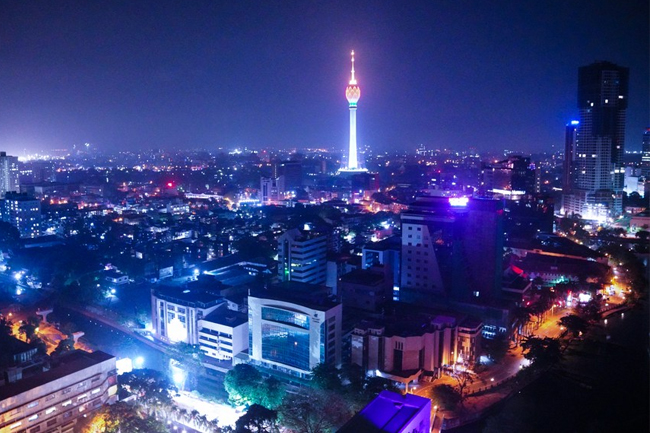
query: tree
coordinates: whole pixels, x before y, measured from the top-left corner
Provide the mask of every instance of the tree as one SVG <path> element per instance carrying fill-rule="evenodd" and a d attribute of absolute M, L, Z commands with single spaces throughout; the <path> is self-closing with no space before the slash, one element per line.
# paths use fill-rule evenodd
<path fill-rule="evenodd" d="M 517 341 L 523 336 L 527 335 L 526 327 L 530 320 L 532 314 L 530 309 L 526 307 L 522 306 L 518 306 L 511 311 L 513 316 L 515 329 L 517 330 Z"/>
<path fill-rule="evenodd" d="M 278 431 L 277 421 L 278 415 L 276 411 L 268 409 L 260 405 L 254 404 L 247 410 L 246 414 L 242 415 L 236 422 L 235 433 L 272 433 Z"/>
<path fill-rule="evenodd" d="M 164 407 L 173 403 L 172 397 L 170 391 L 173 387 L 165 374 L 157 370 L 145 369 L 138 369 L 128 373 L 125 373 L 119 376 L 119 382 L 121 387 L 136 395 L 140 403 L 147 407 Z"/>
<path fill-rule="evenodd" d="M 164 423 L 146 415 L 139 406 L 123 402 L 118 402 L 112 405 L 104 406 L 91 417 L 83 423 L 80 430 L 84 433 L 134 433 L 138 432 L 145 433 L 170 433 Z"/>
<path fill-rule="evenodd" d="M 539 368 L 545 368 L 550 367 L 560 362 L 563 358 L 560 345 L 559 340 L 547 337 L 542 338 L 534 337 L 527 337 L 522 344 L 524 357 L 532 362 L 534 367 Z"/>
<path fill-rule="evenodd" d="M 252 405 L 256 399 L 256 388 L 262 385 L 262 376 L 256 368 L 247 364 L 237 364 L 232 370 L 228 371 L 224 380 L 224 386 L 229 396 L 229 401 L 235 406 L 241 406 Z"/>
<path fill-rule="evenodd" d="M 69 352 L 74 350 L 74 339 L 71 337 L 67 338 L 60 341 L 52 354 L 53 355 L 60 355 L 64 353 Z"/>
<path fill-rule="evenodd" d="M 643 243 L 647 242 L 650 235 L 650 232 L 649 232 L 645 230 L 640 230 L 636 232 L 635 236 L 640 239 Z"/>
<path fill-rule="evenodd" d="M 19 232 L 16 227 L 7 222 L 0 221 L 0 251 L 13 251 L 17 250 L 20 246 L 20 236 Z"/>
<path fill-rule="evenodd" d="M 590 323 L 596 323 L 600 320 L 601 316 L 600 309 L 601 311 L 601 303 L 600 299 L 596 297 L 592 297 L 590 301 L 584 304 L 579 304 L 575 307 L 575 311 L 577 315 L 586 321 Z"/>
<path fill-rule="evenodd" d="M 257 392 L 254 398 L 255 403 L 269 409 L 275 409 L 280 406 L 285 395 L 285 387 L 280 381 L 272 377 L 263 382 L 263 384 L 257 388 Z"/>
<path fill-rule="evenodd" d="M 313 375 L 311 385 L 315 388 L 323 390 L 335 391 L 340 391 L 342 387 L 342 382 L 339 374 L 339 370 L 334 367 L 335 366 L 319 363 L 312 371 Z"/>
<path fill-rule="evenodd" d="M 187 374 L 188 384 L 190 389 L 195 389 L 198 377 L 203 374 L 204 368 L 201 362 L 201 357 L 202 353 L 198 345 L 192 345 L 180 342 L 182 343 L 177 343 L 171 347 L 173 354 L 170 356 L 177 362 L 178 362 L 183 369 Z"/>
<path fill-rule="evenodd" d="M 40 322 L 40 318 L 36 316 L 29 316 L 26 320 L 22 321 L 22 323 L 19 329 L 20 334 L 25 335 L 27 341 L 31 342 L 36 336 L 36 331 L 39 326 Z"/>
<path fill-rule="evenodd" d="M 334 431 L 340 427 L 349 419 L 350 415 L 348 407 L 345 401 L 338 395 L 334 393 L 307 388 L 296 394 L 287 394 L 283 402 L 278 411 L 281 424 L 294 431 L 304 433 L 323 433 Z"/>
<path fill-rule="evenodd" d="M 457 389 L 452 386 L 447 384 L 437 385 L 431 389 L 431 398 L 433 403 L 438 406 L 442 409 L 447 410 L 454 410 L 461 401 L 461 396 L 457 390 Z"/>
<path fill-rule="evenodd" d="M 12 331 L 13 325 L 12 321 L 8 319 L 5 317 L 1 317 L 0 320 L 0 335 L 3 336 L 8 336 L 12 335 Z"/>
<path fill-rule="evenodd" d="M 467 389 L 475 380 L 475 376 L 471 373 L 467 371 L 460 371 L 455 373 L 452 377 L 456 380 L 457 384 L 457 389 L 460 396 L 460 402 L 462 403 L 466 397 Z"/>
<path fill-rule="evenodd" d="M 561 318 L 558 322 L 559 325 L 566 328 L 566 331 L 562 334 L 564 335 L 570 332 L 575 337 L 579 336 L 582 333 L 586 332 L 588 328 L 589 324 L 585 319 L 579 316 L 571 314 Z"/>

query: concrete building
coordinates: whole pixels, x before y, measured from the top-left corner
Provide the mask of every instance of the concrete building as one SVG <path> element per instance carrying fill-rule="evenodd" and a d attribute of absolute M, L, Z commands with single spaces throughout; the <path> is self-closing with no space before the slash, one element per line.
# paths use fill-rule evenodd
<path fill-rule="evenodd" d="M 277 204 L 284 199 L 285 187 L 285 176 L 280 176 L 275 178 L 270 178 L 262 177 L 260 183 L 260 201 L 262 205 Z"/>
<path fill-rule="evenodd" d="M 367 311 L 378 312 L 387 302 L 392 301 L 393 293 L 392 275 L 385 275 L 383 267 L 355 270 L 342 276 L 338 286 L 342 301 L 344 306 L 362 309 Z"/>
<path fill-rule="evenodd" d="M 287 282 L 271 288 L 251 293 L 248 299 L 249 304 L 248 317 L 250 340 L 249 354 L 245 361 L 288 374 L 306 378 L 311 377 L 311 370 L 320 363 L 339 367 L 341 363 L 342 321 L 342 307 L 340 303 L 329 299 L 326 291 L 311 285 L 292 282 Z"/>
<path fill-rule="evenodd" d="M 20 174 L 18 164 L 18 157 L 7 155 L 6 152 L 0 152 L 0 198 L 4 197 L 7 192 L 20 192 L 19 177 Z"/>
<path fill-rule="evenodd" d="M 29 195 L 12 192 L 8 192 L 4 195 L 4 199 L 0 200 L 0 215 L 3 221 L 7 222 L 17 228 L 21 238 L 35 238 L 41 235 L 41 206 L 40 201 Z"/>
<path fill-rule="evenodd" d="M 152 291 L 152 323 L 156 338 L 167 343 L 182 342 L 195 345 L 199 343 L 199 321 L 213 312 L 225 301 L 221 295 L 198 289 L 193 290 L 181 287 L 169 287 L 163 286 Z"/>
<path fill-rule="evenodd" d="M 235 356 L 248 349 L 249 338 L 248 321 L 247 315 L 236 311 L 231 310 L 224 304 L 198 322 L 200 350 L 208 357 L 220 360 L 230 360 Z"/>
<path fill-rule="evenodd" d="M 471 365 L 478 361 L 483 323 L 473 318 L 460 319 L 449 315 L 411 314 L 404 313 L 397 316 L 392 316 L 370 322 L 362 322 L 354 328 L 351 338 L 351 362 L 362 367 L 368 374 L 381 376 L 398 382 L 407 384 L 417 379 L 425 372 L 438 376 L 444 368 L 452 368 L 455 364 Z"/>
<path fill-rule="evenodd" d="M 393 236 L 378 242 L 372 242 L 365 245 L 362 250 L 362 267 L 365 269 L 380 266 L 385 266 L 391 275 L 394 288 L 399 288 L 401 284 L 400 277 L 400 266 L 401 244 L 401 240 L 399 236 Z"/>
<path fill-rule="evenodd" d="M 337 433 L 431 433 L 431 399 L 411 394 L 403 395 L 388 391 L 383 391 L 341 428 Z"/>
<path fill-rule="evenodd" d="M 89 353 L 78 350 L 52 359 L 48 370 L 42 369 L 36 373 L 0 387 L 0 433 L 74 433 L 78 419 L 105 404 L 113 404 L 117 399 L 116 358 L 101 351 Z"/>
<path fill-rule="evenodd" d="M 565 195 L 570 193 L 575 183 L 575 166 L 576 148 L 579 120 L 574 120 L 566 125 L 565 134 L 565 146 L 563 166 L 563 184 L 562 191 Z"/>
<path fill-rule="evenodd" d="M 503 223 L 503 204 L 500 200 L 479 199 L 464 197 L 419 197 L 401 214 L 402 230 L 401 279 L 400 300 L 411 302 L 433 302 L 447 299 L 480 303 L 499 298 L 501 285 L 504 234 Z"/>
<path fill-rule="evenodd" d="M 628 85 L 629 69 L 609 62 L 599 62 L 579 68 L 578 79 L 578 97 L 579 123 L 574 158 L 574 173 L 573 186 L 570 193 L 563 196 L 563 213 L 572 214 L 580 214 L 584 219 L 603 221 L 621 214 L 622 210 L 622 196 L 624 177 L 623 163 L 625 124 L 628 94 Z"/>
<path fill-rule="evenodd" d="M 327 251 L 327 236 L 307 230 L 301 230 L 294 228 L 286 232 L 278 238 L 278 276 L 281 281 L 293 281 L 302 283 L 319 284 L 324 284 L 326 281 L 327 259 L 326 255 Z"/>

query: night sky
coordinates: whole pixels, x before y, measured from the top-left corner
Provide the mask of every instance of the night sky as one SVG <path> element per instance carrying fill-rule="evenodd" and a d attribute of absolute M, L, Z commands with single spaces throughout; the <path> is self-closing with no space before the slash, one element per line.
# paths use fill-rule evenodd
<path fill-rule="evenodd" d="M 626 150 L 639 150 L 643 131 L 649 124 L 649 90 L 648 2 L 643 0 L 397 1 L 358 2 L 350 1 L 24 1 L 4 0 L 0 2 L 0 149 L 15 155 L 90 143 L 103 150 L 240 147 L 258 148 L 347 147 L 348 113 L 344 92 L 349 76 L 349 51 L 355 49 L 358 81 L 362 92 L 357 115 L 359 144 L 382 150 L 402 148 L 412 150 L 419 144 L 456 149 L 547 151 L 562 148 L 565 123 L 576 117 L 577 67 L 604 59 L 631 68 Z"/>

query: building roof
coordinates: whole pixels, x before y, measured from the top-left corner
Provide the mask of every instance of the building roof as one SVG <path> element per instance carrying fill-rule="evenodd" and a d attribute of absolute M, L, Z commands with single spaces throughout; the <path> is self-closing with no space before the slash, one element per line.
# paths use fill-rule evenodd
<path fill-rule="evenodd" d="M 523 269 L 526 273 L 538 273 L 545 272 L 569 275 L 577 276 L 582 275 L 586 277 L 605 277 L 610 269 L 609 265 L 593 261 L 565 257 L 551 256 L 542 254 L 528 253 L 524 259 L 519 263 L 519 267 Z"/>
<path fill-rule="evenodd" d="M 248 321 L 248 315 L 235 311 L 229 309 L 224 305 L 214 311 L 204 318 L 202 320 L 234 328 L 243 324 Z"/>
<path fill-rule="evenodd" d="M 250 295 L 262 299 L 270 299 L 294 303 L 300 305 L 319 311 L 327 311 L 341 303 L 330 297 L 325 286 L 291 281 L 286 281 L 267 288 L 260 288 L 251 290 Z"/>
<path fill-rule="evenodd" d="M 402 395 L 388 391 L 383 391 L 338 431 L 338 433 L 356 433 L 360 432 L 369 433 L 396 433 L 403 432 L 405 427 L 419 414 L 423 411 L 427 411 L 423 418 L 430 421 L 430 414 L 431 400 L 426 398 L 411 394 Z M 428 428 L 426 428 L 420 431 L 428 431 Z"/>
<path fill-rule="evenodd" d="M 377 242 L 368 243 L 364 247 L 365 250 L 380 251 L 392 250 L 401 251 L 401 245 L 402 241 L 400 236 L 392 236 Z"/>
<path fill-rule="evenodd" d="M 605 257 L 604 254 L 597 252 L 586 246 L 578 244 L 565 237 L 549 234 L 540 234 L 538 237 L 530 241 L 510 240 L 505 242 L 505 247 L 529 250 L 539 250 L 548 253 L 560 254 L 580 257 L 597 259 Z"/>
<path fill-rule="evenodd" d="M 341 281 L 347 283 L 363 285 L 369 285 L 373 286 L 382 283 L 385 279 L 384 274 L 375 272 L 368 269 L 357 269 L 345 274 L 341 277 Z"/>
<path fill-rule="evenodd" d="M 154 296 L 167 301 L 173 303 L 190 307 L 207 308 L 214 306 L 223 301 L 223 297 L 216 292 L 212 292 L 203 288 L 192 288 L 169 286 L 161 286 L 153 291 Z"/>
<path fill-rule="evenodd" d="M 0 401 L 17 395 L 85 369 L 114 358 L 113 356 L 101 351 L 96 351 L 91 353 L 80 350 L 76 350 L 52 359 L 50 370 L 38 373 L 1 387 L 0 388 Z"/>

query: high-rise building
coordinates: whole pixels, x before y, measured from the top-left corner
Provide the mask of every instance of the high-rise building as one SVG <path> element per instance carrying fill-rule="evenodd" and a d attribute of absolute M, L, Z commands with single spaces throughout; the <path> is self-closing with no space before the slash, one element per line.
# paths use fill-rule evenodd
<path fill-rule="evenodd" d="M 519 155 L 511 155 L 507 159 L 494 163 L 483 163 L 481 169 L 481 179 L 480 192 L 483 194 L 495 194 L 518 195 L 539 193 L 539 186 L 536 177 L 536 172 L 535 165 L 531 163 L 530 158 Z"/>
<path fill-rule="evenodd" d="M 348 172 L 365 171 L 361 166 L 358 156 L 356 117 L 357 104 L 360 97 L 360 88 L 355 77 L 354 58 L 354 50 L 351 53 L 351 61 L 352 65 L 351 72 L 351 78 L 345 92 L 346 98 L 349 104 L 350 120 L 349 148 L 346 167 L 340 171 Z"/>
<path fill-rule="evenodd" d="M 574 173 L 575 163 L 574 165 L 578 129 L 579 121 L 573 120 L 568 124 L 566 125 L 565 134 L 565 147 L 563 167 L 563 193 L 568 194 L 572 189 L 574 182 Z"/>
<path fill-rule="evenodd" d="M 21 238 L 35 238 L 41 235 L 41 202 L 30 195 L 13 192 L 8 192 L 0 202 L 0 216 L 2 220 L 9 223 L 17 228 Z"/>
<path fill-rule="evenodd" d="M 342 323 L 342 307 L 340 303 L 330 299 L 324 288 L 320 290 L 312 285 L 292 282 L 287 282 L 276 286 L 251 292 L 248 298 L 248 310 L 250 339 L 249 362 L 301 377 L 310 377 L 312 369 L 320 363 L 339 367 L 341 363 Z"/>
<path fill-rule="evenodd" d="M 322 284 L 326 283 L 327 261 L 326 253 L 327 251 L 327 236 L 307 230 L 301 230 L 296 228 L 287 231 L 278 238 L 278 275 L 281 281 L 291 281 L 314 284 Z"/>
<path fill-rule="evenodd" d="M 4 197 L 7 192 L 19 192 L 19 176 L 20 174 L 18 166 L 18 158 L 14 156 L 9 156 L 4 152 L 0 152 L 0 198 Z"/>
<path fill-rule="evenodd" d="M 465 197 L 419 197 L 401 214 L 402 230 L 401 279 L 400 300 L 432 302 L 450 300 L 482 302 L 500 297 L 504 238 L 502 200 L 472 199 Z"/>
<path fill-rule="evenodd" d="M 650 167 L 650 127 L 647 127 L 643 135 L 642 144 L 642 165 L 647 168 Z"/>
<path fill-rule="evenodd" d="M 616 216 L 622 212 L 622 195 L 624 183 L 624 170 L 623 165 L 625 122 L 627 105 L 629 69 L 609 62 L 599 62 L 579 68 L 578 81 L 578 96 L 579 122 L 574 158 L 574 187 L 571 194 L 564 196 L 564 213 L 579 214 L 585 219 L 602 220 Z"/>

